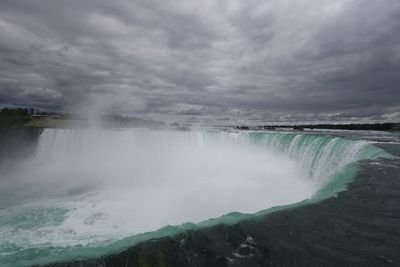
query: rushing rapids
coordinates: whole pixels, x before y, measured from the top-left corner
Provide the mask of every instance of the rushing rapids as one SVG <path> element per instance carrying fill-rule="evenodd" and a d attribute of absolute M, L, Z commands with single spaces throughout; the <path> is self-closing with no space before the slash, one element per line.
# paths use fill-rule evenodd
<path fill-rule="evenodd" d="M 331 196 L 344 189 L 356 171 L 356 163 L 361 160 L 389 156 L 383 151 L 365 141 L 353 141 L 334 137 L 303 134 L 268 132 L 232 132 L 214 131 L 180 132 L 137 130 L 106 130 L 46 129 L 40 137 L 36 153 L 29 159 L 19 164 L 19 169 L 2 174 L 8 177 L 0 183 L 1 202 L 0 225 L 0 264 L 15 266 L 97 256 L 119 250 L 145 239 L 173 234 L 184 229 L 220 223 L 233 223 L 243 218 L 269 212 L 271 208 L 301 202 L 314 201 Z M 176 227 L 165 225 L 181 225 Z"/>

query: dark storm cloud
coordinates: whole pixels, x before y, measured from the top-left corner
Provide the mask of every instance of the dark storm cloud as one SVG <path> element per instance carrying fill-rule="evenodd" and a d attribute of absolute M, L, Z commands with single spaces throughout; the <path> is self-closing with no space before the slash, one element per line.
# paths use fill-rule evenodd
<path fill-rule="evenodd" d="M 26 106 L 58 110 L 74 108 L 77 103 L 96 103 L 100 106 L 121 113 L 147 115 L 155 118 L 216 123 L 259 123 L 272 121 L 365 120 L 400 120 L 400 17 L 400 2 L 396 0 L 371 1 L 352 0 L 320 1 L 156 1 L 142 0 L 130 1 L 82 0 L 62 1 L 40 0 L 36 1 L 4 0 L 0 4 L 0 105 Z"/>

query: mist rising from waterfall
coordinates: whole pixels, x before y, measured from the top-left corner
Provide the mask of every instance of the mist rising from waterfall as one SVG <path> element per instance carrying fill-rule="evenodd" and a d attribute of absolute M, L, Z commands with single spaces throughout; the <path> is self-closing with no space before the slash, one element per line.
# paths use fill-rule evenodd
<path fill-rule="evenodd" d="M 45 130 L 40 140 L 37 153 L 17 174 L 21 184 L 25 189 L 22 197 L 31 198 L 28 205 L 48 205 L 47 201 L 51 198 L 53 207 L 65 209 L 65 219 L 62 224 L 48 230 L 61 231 L 54 237 L 62 242 L 72 237 L 79 236 L 80 242 L 86 237 L 88 242 L 99 239 L 124 236 L 157 229 L 168 224 L 180 224 L 186 222 L 198 222 L 234 211 L 245 212 L 254 212 L 268 207 L 295 202 L 311 196 L 315 189 L 300 172 L 294 161 L 266 150 L 231 140 L 217 140 L 210 137 L 206 138 L 202 133 L 180 132 L 159 132 L 143 130 L 98 131 L 90 130 Z"/>

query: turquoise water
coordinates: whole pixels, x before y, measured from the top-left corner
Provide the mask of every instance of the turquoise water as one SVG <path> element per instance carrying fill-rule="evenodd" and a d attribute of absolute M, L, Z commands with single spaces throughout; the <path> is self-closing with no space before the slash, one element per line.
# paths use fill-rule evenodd
<path fill-rule="evenodd" d="M 6 266 L 24 266 L 32 264 L 42 264 L 55 261 L 96 257 L 122 250 L 138 242 L 151 238 L 172 235 L 184 230 L 224 223 L 231 224 L 247 218 L 254 218 L 285 208 L 311 203 L 332 196 L 344 190 L 357 172 L 358 162 L 364 159 L 374 159 L 391 156 L 384 151 L 365 141 L 357 141 L 334 137 L 291 133 L 261 132 L 232 132 L 214 131 L 192 132 L 160 132 L 131 130 L 109 131 L 55 130 L 47 129 L 40 138 L 37 153 L 29 160 L 21 164 L 20 171 L 11 175 L 17 182 L 2 183 L 1 190 L 12 194 L 3 194 L 0 215 L 0 264 Z M 198 216 L 200 212 L 180 214 L 170 218 L 177 226 L 168 225 L 156 231 L 149 231 L 138 223 L 136 228 L 132 228 L 133 220 L 147 210 L 134 209 L 135 215 L 128 212 L 132 205 L 136 206 L 142 201 L 147 204 L 158 197 L 167 202 L 172 195 L 165 194 L 166 198 L 160 198 L 164 191 L 159 191 L 150 198 L 152 188 L 170 188 L 175 196 L 182 187 L 182 195 L 170 205 L 179 205 L 189 199 L 195 203 L 198 199 L 191 195 L 215 191 L 216 196 L 222 189 L 231 193 L 212 200 L 212 203 L 202 201 L 207 208 L 202 216 Z M 163 218 L 171 216 L 171 212 L 163 213 L 166 206 L 160 206 L 156 202 L 153 211 L 161 214 L 155 219 L 154 230 Z M 236 202 L 233 198 L 218 209 L 212 207 L 242 191 L 248 192 Z M 130 180 L 132 172 L 137 176 L 148 177 L 144 180 L 135 179 L 133 188 Z M 244 197 L 249 198 L 247 206 L 238 206 Z M 272 199 L 265 199 L 265 195 L 272 195 L 275 190 L 279 193 Z M 153 180 L 154 176 L 162 177 L 167 176 L 165 181 Z M 211 186 L 214 181 L 222 187 L 216 189 Z M 164 187 L 157 187 L 158 182 L 167 183 Z M 264 186 L 263 190 L 255 192 L 260 185 Z M 190 195 L 184 195 L 185 190 L 190 190 Z M 249 199 L 253 192 L 256 198 Z M 181 208 L 189 210 L 190 205 Z M 193 220 L 198 223 L 184 223 Z M 168 176 L 175 176 L 172 180 Z M 197 191 L 193 187 L 202 189 Z"/>

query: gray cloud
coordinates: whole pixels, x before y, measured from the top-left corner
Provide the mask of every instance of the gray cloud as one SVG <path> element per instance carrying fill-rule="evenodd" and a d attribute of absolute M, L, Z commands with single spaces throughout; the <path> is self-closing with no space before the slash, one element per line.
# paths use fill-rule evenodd
<path fill-rule="evenodd" d="M 381 120 L 400 120 L 400 17 L 400 2 L 396 0 L 371 1 L 351 0 L 321 1 L 241 1 L 237 0 L 215 1 L 157 1 L 153 0 L 117 1 L 96 0 L 90 1 L 44 1 L 3 0 L 0 4 L 0 105 L 26 106 L 55 110 L 70 110 L 78 103 L 101 99 L 101 103 L 116 112 L 133 115 L 149 116 L 158 119 L 224 124 L 235 123 L 259 123 L 275 121 L 307 121 L 330 120 L 340 121 Z"/>

